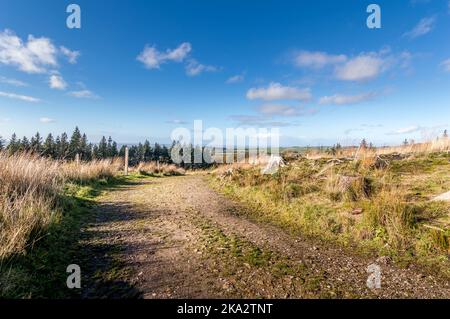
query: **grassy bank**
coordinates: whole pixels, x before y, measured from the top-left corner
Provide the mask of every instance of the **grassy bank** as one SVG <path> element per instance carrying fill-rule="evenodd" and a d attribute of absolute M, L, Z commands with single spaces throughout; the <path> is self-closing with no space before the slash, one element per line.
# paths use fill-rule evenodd
<path fill-rule="evenodd" d="M 0 287 L 0 298 L 39 298 L 48 297 L 59 298 L 75 296 L 66 286 L 66 267 L 82 257 L 82 250 L 78 243 L 81 227 L 93 218 L 90 207 L 95 203 L 95 197 L 105 189 L 126 183 L 129 178 L 118 175 L 118 164 L 108 160 L 77 164 L 54 161 L 27 154 L 8 155 L 0 152 Z"/>
<path fill-rule="evenodd" d="M 389 256 L 401 263 L 418 262 L 449 275 L 449 232 L 448 228 L 450 209 L 449 203 L 430 200 L 435 196 L 450 190 L 450 156 L 447 152 L 409 155 L 390 155 L 366 157 L 357 160 L 320 158 L 314 159 L 300 158 L 292 161 L 273 175 L 263 175 L 259 167 L 248 165 L 238 165 L 217 169 L 211 182 L 218 189 L 248 206 L 252 217 L 264 222 L 272 223 L 285 228 L 290 231 L 359 249 L 364 252 Z"/>

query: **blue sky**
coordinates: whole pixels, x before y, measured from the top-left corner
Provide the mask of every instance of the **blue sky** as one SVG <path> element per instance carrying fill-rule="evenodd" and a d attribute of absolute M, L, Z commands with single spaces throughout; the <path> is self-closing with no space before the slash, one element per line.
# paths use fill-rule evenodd
<path fill-rule="evenodd" d="M 194 120 L 203 120 L 203 127 L 280 127 L 282 145 L 328 145 L 337 142 L 351 144 L 365 138 L 379 145 L 398 143 L 406 138 L 418 140 L 433 136 L 450 127 L 450 3 L 446 0 L 346 1 L 170 1 L 40 1 L 0 0 L 0 135 L 7 138 L 13 133 L 30 136 L 39 131 L 43 134 L 69 132 L 77 125 L 95 142 L 102 135 L 111 135 L 119 142 L 135 142 L 145 138 L 166 143 L 173 129 L 180 126 L 191 128 Z M 81 29 L 69 29 L 66 25 L 66 6 L 76 2 L 81 8 Z M 372 2 L 381 6 L 382 29 L 368 29 L 366 8 Z"/>

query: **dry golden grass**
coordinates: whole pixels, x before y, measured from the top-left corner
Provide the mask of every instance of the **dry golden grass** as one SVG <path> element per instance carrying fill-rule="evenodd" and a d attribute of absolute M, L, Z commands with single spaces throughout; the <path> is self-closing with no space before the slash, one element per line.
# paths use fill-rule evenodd
<path fill-rule="evenodd" d="M 122 160 L 118 159 L 105 159 L 103 160 L 95 160 L 88 162 L 83 162 L 79 164 L 75 162 L 64 162 L 60 164 L 60 174 L 70 181 L 79 182 L 83 183 L 93 181 L 98 179 L 105 178 L 113 177 L 123 166 Z"/>
<path fill-rule="evenodd" d="M 26 247 L 31 234 L 48 225 L 54 215 L 57 202 L 57 197 L 62 190 L 64 180 L 59 171 L 59 163 L 27 154 L 21 154 L 10 156 L 5 153 L 0 153 L 0 260 L 13 253 L 19 253 Z"/>
<path fill-rule="evenodd" d="M 449 169 L 450 168 L 448 139 L 441 139 L 433 142 L 406 147 L 359 150 L 355 157 L 356 147 L 347 154 L 339 153 L 336 157 L 325 154 L 316 153 L 308 158 L 301 156 L 288 159 L 288 164 L 272 175 L 263 175 L 260 169 L 261 165 L 237 164 L 220 167 L 213 172 L 219 178 L 213 183 L 218 187 L 235 198 L 249 205 L 251 214 L 260 219 L 309 235 L 317 236 L 324 239 L 357 245 L 385 254 L 406 257 L 415 256 L 425 263 L 445 269 L 448 274 L 448 264 L 441 258 L 450 252 L 450 222 L 450 203 L 431 201 L 435 196 L 448 191 L 450 186 Z M 438 233 L 429 230 L 426 225 L 434 225 Z"/>
<path fill-rule="evenodd" d="M 0 152 L 0 260 L 12 255 L 22 253 L 28 245 L 41 235 L 40 232 L 48 226 L 59 214 L 58 198 L 63 195 L 63 188 L 66 181 L 79 182 L 86 182 L 97 179 L 113 176 L 116 172 L 119 166 L 117 162 L 109 160 L 97 161 L 81 164 L 54 161 L 26 153 L 19 153 L 11 156 L 4 152 Z"/>
<path fill-rule="evenodd" d="M 131 169 L 143 175 L 152 175 L 161 174 L 167 176 L 172 176 L 183 175 L 185 174 L 185 170 L 176 166 L 177 165 L 169 164 L 159 164 L 155 162 L 141 162 L 135 168 Z"/>

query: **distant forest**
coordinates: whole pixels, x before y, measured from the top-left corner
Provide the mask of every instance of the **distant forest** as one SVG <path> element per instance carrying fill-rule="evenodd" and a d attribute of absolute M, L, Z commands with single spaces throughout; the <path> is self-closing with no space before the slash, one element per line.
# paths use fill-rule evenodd
<path fill-rule="evenodd" d="M 97 145 L 88 141 L 86 134 L 82 134 L 77 126 L 69 139 L 68 133 L 63 133 L 55 137 L 50 133 L 44 140 L 39 132 L 29 139 L 27 137 L 19 138 L 14 133 L 8 142 L 4 141 L 0 136 L 0 150 L 4 149 L 11 154 L 18 152 L 30 152 L 34 153 L 57 160 L 74 160 L 78 153 L 81 160 L 86 161 L 97 159 L 105 159 L 120 156 L 124 156 L 126 145 L 124 145 L 119 148 L 117 143 L 110 137 L 107 139 L 104 135 Z M 131 165 L 144 161 L 157 161 L 170 163 L 170 149 L 163 145 L 156 143 L 152 146 L 147 139 L 144 143 L 129 146 L 129 160 Z"/>

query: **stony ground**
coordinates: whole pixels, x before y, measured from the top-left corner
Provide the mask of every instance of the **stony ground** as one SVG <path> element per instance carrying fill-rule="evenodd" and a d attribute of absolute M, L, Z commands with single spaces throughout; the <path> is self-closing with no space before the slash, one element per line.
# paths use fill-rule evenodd
<path fill-rule="evenodd" d="M 256 223 L 246 218 L 244 208 L 211 190 L 202 175 L 141 179 L 123 187 L 111 191 L 102 196 L 96 212 L 96 221 L 83 230 L 84 253 L 87 257 L 82 266 L 84 277 L 83 298 L 120 298 L 124 297 L 163 298 L 378 298 L 450 298 L 450 282 L 425 273 L 413 266 L 406 269 L 396 267 L 388 258 L 372 258 L 358 256 L 342 249 L 321 244 L 299 237 L 294 237 L 275 227 Z M 381 289 L 368 289 L 366 282 L 369 275 L 366 268 L 374 263 L 381 267 Z"/>

